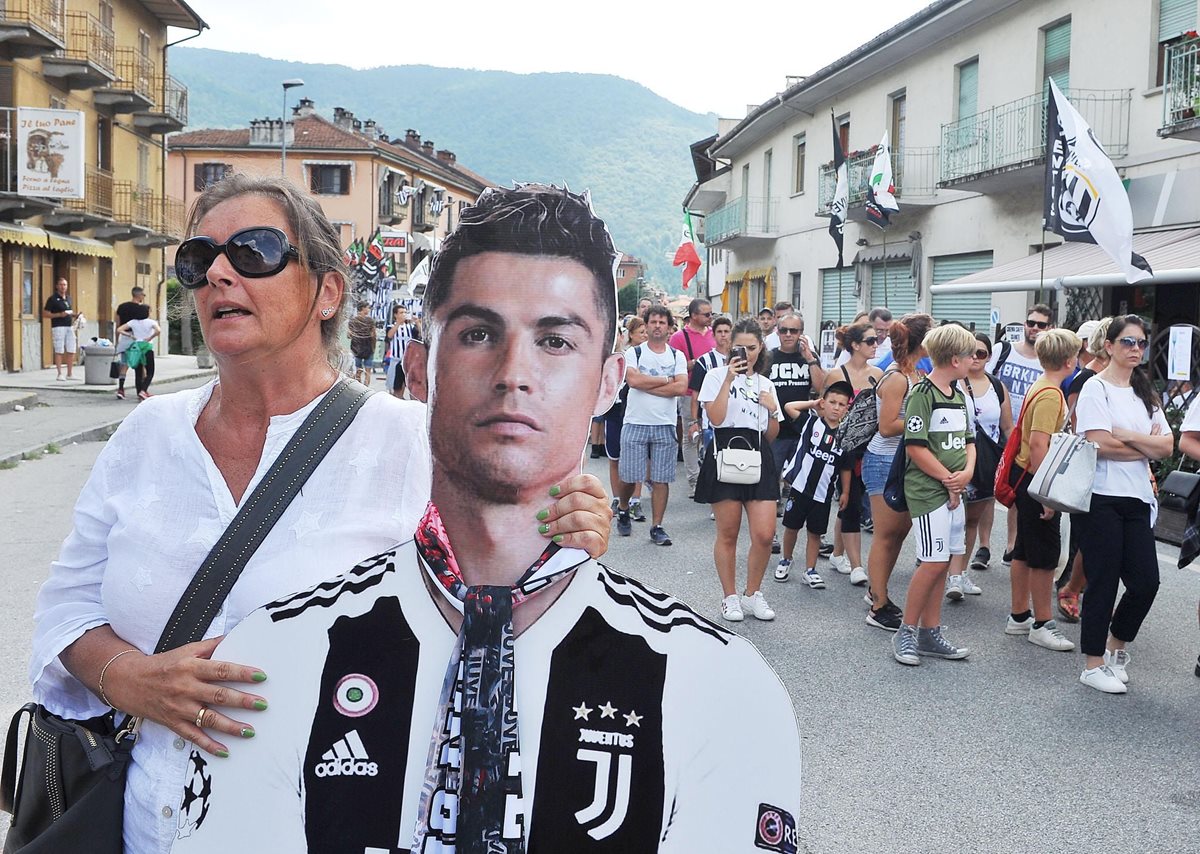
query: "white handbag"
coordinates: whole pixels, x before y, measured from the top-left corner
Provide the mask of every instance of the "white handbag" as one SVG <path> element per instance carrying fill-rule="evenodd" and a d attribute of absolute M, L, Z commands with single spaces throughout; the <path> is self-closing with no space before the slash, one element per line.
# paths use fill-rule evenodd
<path fill-rule="evenodd" d="M 730 441 L 730 445 L 716 453 L 716 474 L 719 482 L 732 484 L 756 484 L 760 481 L 762 460 L 761 452 L 752 448 L 748 439 L 741 436 L 736 436 Z M 731 445 L 739 439 L 746 444 L 746 448 L 735 448 Z"/>
<path fill-rule="evenodd" d="M 1062 432 L 1051 435 L 1049 450 L 1028 484 L 1028 494 L 1046 507 L 1063 512 L 1080 513 L 1089 511 L 1096 469 L 1098 446 L 1082 437 L 1071 433 Z"/>

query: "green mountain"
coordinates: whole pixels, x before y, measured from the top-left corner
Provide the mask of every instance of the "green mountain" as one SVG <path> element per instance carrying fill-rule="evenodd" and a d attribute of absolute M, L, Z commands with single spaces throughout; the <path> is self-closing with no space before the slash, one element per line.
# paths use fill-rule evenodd
<path fill-rule="evenodd" d="M 610 75 L 563 73 L 522 74 L 424 66 L 395 66 L 356 70 L 345 66 L 288 62 L 246 54 L 180 47 L 171 51 L 171 73 L 189 86 L 190 128 L 245 126 L 253 118 L 278 116 L 282 107 L 281 80 L 299 76 L 306 86 L 288 93 L 292 105 L 302 95 L 314 100 L 318 111 L 329 118 L 335 106 L 345 107 L 361 119 L 373 118 L 392 137 L 412 127 L 442 148 L 452 149 L 464 165 L 504 186 L 517 179 L 565 183 L 574 189 L 590 189 L 598 212 L 608 224 L 618 248 L 642 259 L 649 267 L 648 277 L 670 290 L 679 290 L 680 271 L 670 266 L 681 223 L 681 201 L 694 179 L 688 145 L 716 129 L 715 115 L 691 113 L 636 83 Z"/>

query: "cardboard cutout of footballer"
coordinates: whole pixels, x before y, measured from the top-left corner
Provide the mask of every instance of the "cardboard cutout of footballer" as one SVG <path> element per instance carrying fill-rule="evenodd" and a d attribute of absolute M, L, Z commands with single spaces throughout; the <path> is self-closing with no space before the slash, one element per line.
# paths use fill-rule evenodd
<path fill-rule="evenodd" d="M 427 401 L 434 475 L 431 503 L 414 538 L 308 591 L 271 604 L 242 621 L 214 653 L 220 659 L 252 662 L 270 676 L 259 688 L 270 707 L 255 717 L 257 734 L 221 760 L 195 750 L 184 787 L 174 853 L 280 851 L 319 854 L 552 854 L 556 852 L 795 852 L 800 785 L 799 737 L 789 694 L 753 646 L 672 598 L 591 560 L 586 553 L 523 533 L 553 484 L 578 472 L 591 417 L 608 409 L 623 375 L 623 357 L 612 353 L 616 331 L 615 249 L 587 197 L 542 184 L 484 191 L 435 258 L 425 303 L 427 342 L 409 347 L 404 367 L 415 395 Z M 749 719 L 771 748 L 760 752 L 729 749 Z"/>

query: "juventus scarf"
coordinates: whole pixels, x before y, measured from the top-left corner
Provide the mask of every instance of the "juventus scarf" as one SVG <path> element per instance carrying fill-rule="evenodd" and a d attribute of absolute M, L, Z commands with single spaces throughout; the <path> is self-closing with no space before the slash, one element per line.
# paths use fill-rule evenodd
<path fill-rule="evenodd" d="M 463 623 L 441 690 L 412 849 L 417 854 L 451 850 L 458 854 L 520 854 L 525 848 L 519 754 L 519 730 L 514 697 L 515 671 L 512 609 L 589 559 L 585 551 L 550 545 L 512 586 L 466 586 L 437 509 L 430 502 L 414 537 L 424 568 L 452 605 L 463 613 Z"/>

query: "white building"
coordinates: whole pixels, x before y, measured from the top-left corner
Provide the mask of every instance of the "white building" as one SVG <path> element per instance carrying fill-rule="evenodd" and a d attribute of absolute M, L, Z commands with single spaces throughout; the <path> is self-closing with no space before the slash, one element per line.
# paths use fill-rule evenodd
<path fill-rule="evenodd" d="M 1200 72 L 1196 60 L 1198 41 L 1185 35 L 1197 26 L 1198 0 L 940 0 L 807 78 L 789 78 L 787 90 L 750 110 L 741 121 L 722 120 L 716 135 L 691 147 L 698 179 L 684 203 L 703 215 L 709 295 L 737 314 L 789 297 L 810 325 L 849 321 L 858 310 L 886 304 L 896 315 L 918 309 L 991 331 L 994 321 L 1020 321 L 1037 297 L 1057 304 L 1061 321 L 1069 324 L 1116 311 L 1137 311 L 1159 326 L 1200 317 L 1200 245 L 1200 143 Z M 1148 259 L 1158 279 L 1130 287 L 1100 248 L 1047 234 L 1043 292 L 1030 279 L 1041 281 L 1046 79 L 1051 77 L 1081 111 L 1126 181 L 1135 221 L 1135 250 Z M 886 233 L 865 221 L 863 203 L 874 147 L 888 131 L 900 211 Z M 845 267 L 839 274 L 827 211 L 836 181 L 832 171 L 834 121 L 848 156 L 851 180 L 850 213 L 845 229 Z M 1058 289 L 1054 281 L 1067 275 L 1067 284 L 1104 286 Z"/>

